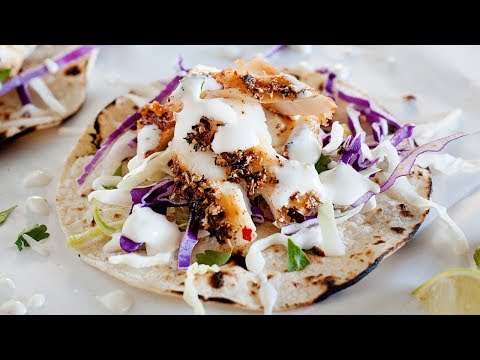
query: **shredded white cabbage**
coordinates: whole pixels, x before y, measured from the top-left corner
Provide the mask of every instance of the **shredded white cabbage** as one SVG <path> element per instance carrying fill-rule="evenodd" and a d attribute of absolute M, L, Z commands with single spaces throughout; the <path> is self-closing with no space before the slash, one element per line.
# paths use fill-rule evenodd
<path fill-rule="evenodd" d="M 332 153 L 332 152 L 336 151 L 343 141 L 344 131 L 344 129 L 342 125 L 337 121 L 335 121 L 332 125 L 332 126 L 330 141 L 322 150 L 328 153 Z"/>
<path fill-rule="evenodd" d="M 199 265 L 196 261 L 188 267 L 186 273 L 185 286 L 183 296 L 183 298 L 187 304 L 189 304 L 193 309 L 195 315 L 204 315 L 205 311 L 202 302 L 199 300 L 197 291 L 194 284 L 195 275 L 203 275 L 209 272 L 218 272 L 220 269 L 218 265 L 211 266 L 203 264 Z"/>
<path fill-rule="evenodd" d="M 41 98 L 44 102 L 50 109 L 56 113 L 63 115 L 67 113 L 66 109 L 53 94 L 49 89 L 45 83 L 41 78 L 36 78 L 29 81 L 29 85 Z"/>
<path fill-rule="evenodd" d="M 320 203 L 318 210 L 318 215 L 317 217 L 321 231 L 322 239 L 322 244 L 321 246 L 326 256 L 345 256 L 345 246 L 339 234 L 334 215 L 333 205 L 331 201 L 325 201 L 324 203 Z"/>

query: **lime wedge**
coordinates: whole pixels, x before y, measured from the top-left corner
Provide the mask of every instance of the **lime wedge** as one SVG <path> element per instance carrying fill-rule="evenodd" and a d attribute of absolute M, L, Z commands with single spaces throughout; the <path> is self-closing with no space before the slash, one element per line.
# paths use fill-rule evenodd
<path fill-rule="evenodd" d="M 457 268 L 446 271 L 435 276 L 424 283 L 412 292 L 413 296 L 418 299 L 427 312 L 434 314 L 480 314 L 480 270 L 468 268 Z"/>

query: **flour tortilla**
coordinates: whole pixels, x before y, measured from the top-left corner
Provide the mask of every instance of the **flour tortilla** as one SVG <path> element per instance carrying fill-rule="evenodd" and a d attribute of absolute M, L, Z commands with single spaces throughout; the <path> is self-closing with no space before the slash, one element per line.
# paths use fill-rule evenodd
<path fill-rule="evenodd" d="M 42 77 L 49 89 L 63 106 L 67 109 L 65 114 L 58 114 L 49 109 L 34 91 L 30 91 L 33 103 L 37 107 L 48 112 L 40 123 L 35 125 L 29 125 L 15 124 L 16 120 L 11 119 L 11 115 L 22 109 L 22 104 L 15 89 L 0 97 L 0 143 L 16 138 L 34 131 L 57 126 L 77 112 L 85 102 L 87 90 L 87 67 L 89 63 L 93 61 L 91 53 L 69 64 L 54 74 L 49 73 Z M 54 58 L 66 52 L 70 51 L 76 47 L 72 45 L 38 45 L 34 51 L 25 61 L 22 66 L 23 71 L 42 65 L 47 58 Z"/>
<path fill-rule="evenodd" d="M 345 239 L 347 252 L 345 257 L 324 257 L 321 251 L 315 248 L 306 252 L 312 263 L 302 271 L 287 272 L 287 252 L 283 246 L 272 246 L 263 252 L 266 262 L 265 271 L 270 282 L 279 292 L 274 311 L 286 310 L 319 302 L 336 292 L 354 284 L 376 268 L 380 261 L 404 245 L 416 233 L 429 211 L 417 209 L 396 198 L 388 191 L 377 196 L 378 208 L 365 214 L 359 214 L 338 226 Z M 68 158 L 57 191 L 57 212 L 64 231 L 67 236 L 84 232 L 94 225 L 87 196 L 91 189 L 90 183 L 82 189 L 78 187 L 76 181 L 100 144 L 119 123 L 136 109 L 134 103 L 125 97 L 120 97 L 105 108 L 88 128 Z M 124 265 L 113 265 L 108 262 L 109 253 L 105 253 L 101 248 L 109 238 L 99 237 L 75 249 L 83 261 L 135 287 L 160 294 L 181 295 L 184 289 L 185 271 L 172 270 L 165 266 L 137 269 Z M 232 258 L 217 274 L 208 274 L 195 277 L 195 286 L 202 299 L 232 304 L 252 310 L 263 310 L 258 296 L 260 285 L 258 277 L 245 269 L 243 258 L 237 256 Z M 422 197 L 430 198 L 431 189 L 430 172 L 415 165 L 408 179 Z M 115 221 L 127 215 L 129 209 L 112 208 L 103 213 L 107 221 Z M 258 239 L 278 231 L 270 222 L 257 226 Z M 209 247 L 215 241 L 208 241 L 195 247 L 193 256 Z"/>

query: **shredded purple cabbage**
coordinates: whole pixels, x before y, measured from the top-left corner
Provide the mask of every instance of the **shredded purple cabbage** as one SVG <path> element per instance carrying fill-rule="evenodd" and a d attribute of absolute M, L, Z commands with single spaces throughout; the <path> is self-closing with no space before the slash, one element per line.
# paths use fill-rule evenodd
<path fill-rule="evenodd" d="M 172 195 L 175 185 L 173 179 L 167 178 L 151 186 L 135 188 L 131 190 L 130 194 L 131 194 L 133 206 L 139 204 L 143 207 L 149 207 L 154 211 L 161 214 L 166 214 L 167 208 L 170 207 L 176 207 L 189 205 L 187 200 L 181 200 L 175 201 L 167 198 Z"/>
<path fill-rule="evenodd" d="M 268 51 L 265 55 L 264 57 L 265 59 L 269 59 L 276 54 L 286 49 L 287 47 L 287 45 L 276 45 Z"/>
<path fill-rule="evenodd" d="M 117 129 L 113 131 L 92 159 L 89 164 L 86 165 L 84 173 L 81 176 L 77 181 L 78 185 L 83 185 L 87 178 L 98 165 L 103 158 L 107 151 L 118 139 L 122 135 L 134 126 L 141 116 L 139 112 L 136 112 L 128 117 Z M 180 81 L 183 77 L 177 76 L 171 80 L 159 94 L 149 102 L 157 101 L 161 103 L 167 98 L 168 98 L 178 85 Z"/>
<path fill-rule="evenodd" d="M 342 147 L 342 152 L 340 156 L 339 160 L 347 164 L 351 165 L 360 157 L 361 149 L 361 138 L 359 133 L 353 137 L 352 135 L 348 136 L 345 140 Z"/>
<path fill-rule="evenodd" d="M 183 57 L 181 56 L 179 56 L 177 61 L 177 65 L 180 71 L 185 73 L 185 74 L 190 70 L 186 68 L 185 68 L 183 64 Z"/>
<path fill-rule="evenodd" d="M 413 131 L 415 127 L 415 125 L 411 124 L 406 124 L 396 131 L 391 140 L 391 143 L 396 147 L 403 141 L 406 139 L 411 138 L 413 135 Z"/>
<path fill-rule="evenodd" d="M 11 78 L 2 84 L 2 86 L 0 89 L 0 96 L 4 95 L 14 89 L 18 88 L 19 86 L 27 84 L 32 79 L 43 76 L 49 73 L 49 71 L 46 65 L 42 65 L 33 69 L 23 72 L 18 75 Z M 70 63 L 88 54 L 96 48 L 99 47 L 94 45 L 83 45 L 53 60 L 59 67 L 60 69 L 63 68 Z"/>
<path fill-rule="evenodd" d="M 281 233 L 288 236 L 292 235 L 303 229 L 307 229 L 312 227 L 318 225 L 318 220 L 317 216 L 307 216 L 303 222 L 301 223 L 294 223 L 286 225 L 281 228 Z"/>
<path fill-rule="evenodd" d="M 408 153 L 397 166 L 389 178 L 380 188 L 380 193 L 383 193 L 392 187 L 398 178 L 409 175 L 417 157 L 426 152 L 439 152 L 450 142 L 466 135 L 463 133 L 459 133 L 435 140 L 416 148 Z M 352 204 L 352 207 L 356 207 L 368 201 L 372 196 L 377 195 L 373 192 L 369 191 Z"/>
<path fill-rule="evenodd" d="M 120 240 L 120 245 L 122 249 L 126 252 L 130 253 L 135 251 L 138 250 L 139 247 L 143 245 L 143 243 L 137 243 L 133 241 L 127 237 L 123 235 L 121 235 Z"/>
<path fill-rule="evenodd" d="M 334 94 L 333 83 L 336 77 L 336 74 L 332 72 L 328 75 L 328 77 L 325 88 L 327 94 L 333 97 Z"/>
<path fill-rule="evenodd" d="M 251 205 L 251 213 L 252 211 L 251 217 L 254 223 L 261 224 L 265 222 L 264 215 L 264 213 L 259 207 Z"/>
<path fill-rule="evenodd" d="M 31 104 L 32 102 L 29 92 L 25 84 L 22 84 L 16 89 L 20 100 L 23 106 L 28 105 L 26 104 Z"/>
<path fill-rule="evenodd" d="M 129 147 L 133 149 L 136 149 L 137 147 L 138 142 L 137 137 L 136 137 L 132 139 L 128 144 Z"/>
<path fill-rule="evenodd" d="M 190 210 L 189 218 L 186 230 L 181 239 L 178 253 L 177 262 L 178 269 L 186 269 L 190 265 L 191 259 L 191 255 L 194 247 L 198 241 L 198 225 L 194 222 L 195 215 L 193 210 Z"/>

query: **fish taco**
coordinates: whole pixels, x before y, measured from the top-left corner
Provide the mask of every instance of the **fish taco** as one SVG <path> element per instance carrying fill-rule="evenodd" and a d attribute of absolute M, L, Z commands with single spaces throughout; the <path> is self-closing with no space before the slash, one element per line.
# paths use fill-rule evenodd
<path fill-rule="evenodd" d="M 430 170 L 415 165 L 416 156 L 427 151 L 439 151 L 450 141 L 463 135 L 457 134 L 416 147 L 412 137 L 413 125 L 401 123 L 373 99 L 337 79 L 335 73 L 328 70 L 278 69 L 262 58 L 247 61 L 237 60 L 233 68 L 219 69 L 199 65 L 174 78 L 167 85 L 153 84 L 149 86 L 153 100 L 134 94 L 119 97 L 100 112 L 68 157 L 57 191 L 57 211 L 68 241 L 83 261 L 133 286 L 161 294 L 181 295 L 199 313 L 204 313 L 201 300 L 222 302 L 267 313 L 313 304 L 357 282 L 375 268 L 380 261 L 404 245 L 418 230 L 430 208 L 435 208 L 463 241 L 463 234 L 449 218 L 443 208 L 429 200 L 431 191 Z"/>
<path fill-rule="evenodd" d="M 93 65 L 97 47 L 88 45 L 81 46 L 65 45 L 0 45 L 0 143 L 34 131 L 59 125 L 63 121 L 77 112 L 85 102 L 87 89 L 87 69 Z"/>

